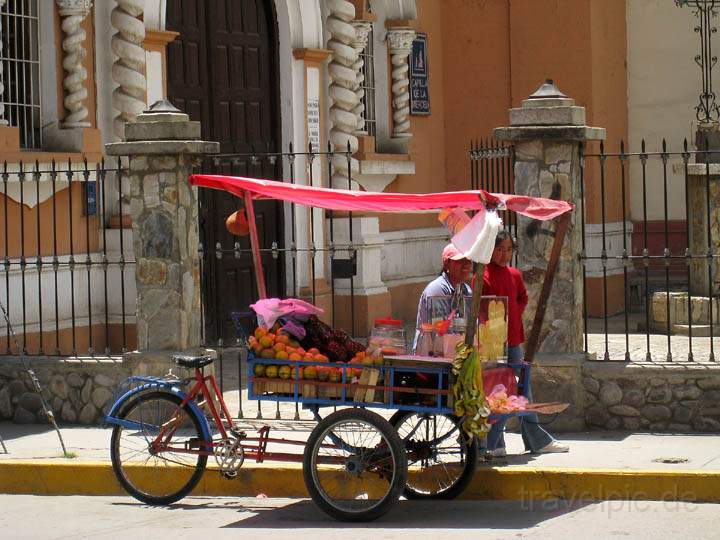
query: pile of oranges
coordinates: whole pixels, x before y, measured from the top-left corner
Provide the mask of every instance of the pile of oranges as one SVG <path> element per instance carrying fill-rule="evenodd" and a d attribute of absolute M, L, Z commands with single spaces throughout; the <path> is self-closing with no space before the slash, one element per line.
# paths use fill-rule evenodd
<path fill-rule="evenodd" d="M 248 341 L 249 346 L 257 357 L 261 358 L 298 361 L 319 362 L 329 362 L 329 358 L 321 353 L 317 348 L 303 349 L 297 341 L 277 327 L 273 327 L 274 332 L 261 327 L 258 327 Z"/>
<path fill-rule="evenodd" d="M 269 330 L 261 327 L 256 328 L 254 335 L 248 339 L 248 344 L 256 357 L 270 359 L 310 362 L 314 363 L 306 366 L 263 364 L 255 364 L 254 373 L 257 377 L 288 379 L 302 379 L 335 382 L 341 382 L 343 368 L 346 372 L 346 381 L 350 381 L 355 377 L 359 377 L 361 369 L 348 367 L 325 366 L 315 365 L 319 363 L 327 363 L 331 360 L 316 348 L 304 349 L 296 340 L 276 326 Z"/>

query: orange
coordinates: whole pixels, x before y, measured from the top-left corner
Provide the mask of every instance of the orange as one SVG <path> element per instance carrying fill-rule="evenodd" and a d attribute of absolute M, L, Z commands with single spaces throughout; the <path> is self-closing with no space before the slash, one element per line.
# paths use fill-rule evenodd
<path fill-rule="evenodd" d="M 271 378 L 273 378 L 277 377 L 278 371 L 278 367 L 275 365 L 267 365 L 265 369 L 265 376 Z"/>
<path fill-rule="evenodd" d="M 311 362 L 315 361 L 315 359 L 314 355 L 307 353 L 303 356 L 303 360 L 306 361 Z"/>
<path fill-rule="evenodd" d="M 284 334 L 280 334 L 276 336 L 276 343 L 281 343 L 287 345 L 291 344 L 290 343 L 290 339 L 288 335 Z"/>
<path fill-rule="evenodd" d="M 300 361 L 303 359 L 300 355 L 296 353 L 293 353 L 288 356 L 289 361 L 290 360 L 295 361 Z"/>
<path fill-rule="evenodd" d="M 296 352 L 301 355 L 305 355 L 306 353 L 306 352 L 302 347 L 298 346 L 297 348 L 296 346 Z"/>
<path fill-rule="evenodd" d="M 312 379 L 316 379 L 317 377 L 317 369 L 313 366 L 306 366 L 303 374 L 304 378 L 309 380 Z"/>
<path fill-rule="evenodd" d="M 277 352 L 284 351 L 285 349 L 285 345 L 282 343 L 276 343 L 273 347 L 273 349 Z"/>
<path fill-rule="evenodd" d="M 257 327 L 254 332 L 255 338 L 259 339 L 267 334 L 267 330 L 265 328 L 261 327 Z"/>
<path fill-rule="evenodd" d="M 316 355 L 320 353 L 320 351 L 316 348 L 312 347 L 314 348 L 310 348 L 307 352 L 311 354 Z"/>
<path fill-rule="evenodd" d="M 270 359 L 275 357 L 275 353 L 273 349 L 264 349 L 261 353 L 261 357 L 264 358 Z"/>
<path fill-rule="evenodd" d="M 366 356 L 366 352 L 364 351 L 360 351 L 355 355 L 362 359 L 363 358 Z"/>
<path fill-rule="evenodd" d="M 341 381 L 342 373 L 341 375 L 341 370 L 337 368 L 328 368 L 331 370 L 329 374 L 329 380 L 330 382 L 334 382 L 336 383 Z"/>
<path fill-rule="evenodd" d="M 276 352 L 275 357 L 278 359 L 289 359 L 289 356 L 287 352 L 285 351 L 278 351 L 280 352 Z"/>
<path fill-rule="evenodd" d="M 328 357 L 322 354 L 314 354 L 314 361 L 319 362 L 327 362 L 329 361 Z"/>
<path fill-rule="evenodd" d="M 279 377 L 283 379 L 287 379 L 291 377 L 292 371 L 292 367 L 289 365 L 283 365 L 279 368 L 278 373 Z"/>
<path fill-rule="evenodd" d="M 261 345 L 265 348 L 270 348 L 273 344 L 273 340 L 267 335 L 262 337 L 261 337 L 259 341 Z"/>
<path fill-rule="evenodd" d="M 320 381 L 327 381 L 330 375 L 330 368 L 325 366 L 319 366 L 321 367 L 317 367 L 317 376 Z"/>
<path fill-rule="evenodd" d="M 270 332 L 267 334 L 267 338 L 268 336 L 274 343 L 276 336 L 276 334 Z"/>

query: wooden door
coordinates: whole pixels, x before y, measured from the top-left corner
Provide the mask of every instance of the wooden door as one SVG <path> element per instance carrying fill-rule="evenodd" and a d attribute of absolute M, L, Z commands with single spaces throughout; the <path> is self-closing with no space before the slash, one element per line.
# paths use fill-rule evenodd
<path fill-rule="evenodd" d="M 168 48 L 168 95 L 173 104 L 190 115 L 191 119 L 201 121 L 203 139 L 220 142 L 222 154 L 258 154 L 259 160 L 253 160 L 246 156 L 222 157 L 219 164 L 207 158 L 202 167 L 204 171 L 281 180 L 280 160 L 273 162 L 261 154 L 279 150 L 277 27 L 271 0 L 167 0 L 167 29 L 177 31 L 181 34 Z M 227 233 L 224 225 L 226 217 L 241 206 L 237 197 L 214 190 L 200 190 L 200 231 L 204 249 L 203 268 L 203 300 L 206 340 L 213 344 L 218 338 L 231 343 L 236 336 L 229 314 L 233 311 L 244 311 L 258 298 L 250 252 L 237 255 L 232 251 L 236 241 L 241 250 L 249 249 L 249 237 L 235 237 Z M 275 242 L 278 247 L 283 247 L 281 206 L 272 200 L 255 204 L 261 247 L 269 250 Z M 264 252 L 263 261 L 269 296 L 281 296 L 284 290 L 281 258 Z"/>

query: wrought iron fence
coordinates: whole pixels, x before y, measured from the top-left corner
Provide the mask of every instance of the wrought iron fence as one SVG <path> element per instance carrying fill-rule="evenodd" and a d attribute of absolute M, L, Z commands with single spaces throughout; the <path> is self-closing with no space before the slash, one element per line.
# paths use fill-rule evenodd
<path fill-rule="evenodd" d="M 1 199 L 0 204 L 0 256 L 0 301 L 5 305 L 10 321 L 0 322 L 0 354 L 19 354 L 19 347 L 28 355 L 94 356 L 121 353 L 134 346 L 135 281 L 130 230 L 108 228 L 112 212 L 123 213 L 122 182 L 128 183 L 125 169 L 120 160 L 110 168 L 103 162 L 94 163 L 69 161 L 65 163 L 4 163 L 0 172 Z M 17 342 L 11 338 L 11 325 L 15 331 Z"/>
<path fill-rule="evenodd" d="M 639 151 L 629 151 L 621 141 L 616 152 L 607 152 L 603 143 L 598 152 L 581 155 L 583 250 L 582 254 L 584 286 L 585 349 L 599 359 L 634 361 L 715 361 L 715 337 L 718 333 L 717 264 L 718 257 L 717 204 L 719 164 L 710 163 L 710 149 L 691 150 L 686 139 L 677 150 L 670 151 L 668 143 L 663 140 L 658 151 L 649 151 L 643 139 Z"/>
<path fill-rule="evenodd" d="M 355 278 L 357 274 L 358 254 L 364 247 L 355 243 L 357 226 L 352 212 L 338 212 L 277 201 L 275 210 L 280 216 L 280 226 L 274 235 L 260 233 L 260 252 L 262 257 L 266 281 L 272 281 L 273 263 L 278 266 L 278 285 L 274 292 L 280 297 L 300 297 L 316 305 L 320 299 L 328 302 L 330 323 L 334 327 L 340 325 L 352 335 L 358 334 L 355 310 Z M 258 299 L 249 237 L 234 237 L 224 231 L 219 231 L 212 246 L 201 245 L 203 286 L 203 318 L 207 323 L 215 317 L 231 322 L 231 312 L 248 312 L 249 300 Z M 342 176 L 344 186 L 335 184 L 336 188 L 353 189 L 351 151 L 337 152 L 328 147 L 326 151 L 317 151 L 310 146 L 306 151 L 297 152 L 291 143 L 287 152 L 270 152 L 216 155 L 202 165 L 203 171 L 227 175 L 281 180 L 293 184 L 322 185 L 322 178 L 332 178 L 339 167 L 351 174 Z M 210 269 L 229 259 L 248 262 L 244 278 L 253 284 L 246 291 L 248 298 L 231 304 L 223 313 L 217 313 L 219 304 L 208 297 L 217 293 L 209 282 L 215 275 Z M 201 238 L 208 238 L 207 228 L 213 226 L 212 212 L 217 211 L 219 207 L 200 197 Z M 204 338 L 209 346 L 237 345 L 223 336 L 209 332 L 206 324 Z M 329 290 L 319 290 L 323 279 L 327 280 Z M 235 198 L 235 209 L 243 205 L 239 199 Z M 260 230 L 267 222 L 259 223 Z M 216 313 L 206 313 L 214 309 Z"/>

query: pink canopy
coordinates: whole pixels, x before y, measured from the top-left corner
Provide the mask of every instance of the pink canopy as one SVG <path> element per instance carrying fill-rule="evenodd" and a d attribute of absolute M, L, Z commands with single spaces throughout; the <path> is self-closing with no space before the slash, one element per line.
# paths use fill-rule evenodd
<path fill-rule="evenodd" d="M 565 201 L 525 196 L 489 193 L 483 190 L 430 193 L 426 194 L 382 193 L 323 188 L 250 178 L 200 174 L 190 176 L 190 184 L 223 190 L 243 198 L 247 192 L 255 199 L 277 199 L 303 205 L 339 211 L 394 212 L 438 211 L 447 208 L 457 207 L 467 210 L 476 210 L 484 207 L 484 202 L 490 205 L 504 204 L 506 208 L 534 219 L 548 220 L 572 210 L 573 206 Z"/>

